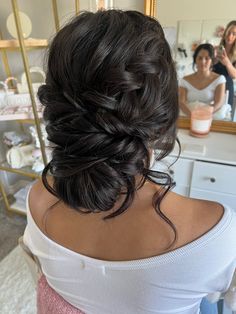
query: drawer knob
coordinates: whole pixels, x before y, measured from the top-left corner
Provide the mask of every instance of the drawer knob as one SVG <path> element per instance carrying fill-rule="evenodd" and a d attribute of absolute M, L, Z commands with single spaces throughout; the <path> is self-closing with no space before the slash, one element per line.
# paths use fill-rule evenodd
<path fill-rule="evenodd" d="M 214 177 L 211 177 L 210 180 L 213 184 L 216 180 Z"/>
<path fill-rule="evenodd" d="M 170 169 L 169 171 L 170 175 L 173 175 L 174 174 L 174 170 Z"/>

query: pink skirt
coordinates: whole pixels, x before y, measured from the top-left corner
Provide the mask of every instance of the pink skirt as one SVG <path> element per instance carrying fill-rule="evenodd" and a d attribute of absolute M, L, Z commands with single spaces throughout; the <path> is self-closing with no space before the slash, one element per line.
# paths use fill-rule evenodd
<path fill-rule="evenodd" d="M 55 291 L 49 286 L 46 279 L 44 275 L 42 275 L 38 282 L 37 289 L 37 314 L 86 314 L 73 306 L 66 301 Z"/>

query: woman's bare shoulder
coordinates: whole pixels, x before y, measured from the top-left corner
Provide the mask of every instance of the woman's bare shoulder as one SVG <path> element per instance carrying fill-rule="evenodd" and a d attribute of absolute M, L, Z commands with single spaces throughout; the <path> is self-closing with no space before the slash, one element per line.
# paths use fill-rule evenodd
<path fill-rule="evenodd" d="M 31 214 L 33 218 L 39 226 L 41 222 L 44 215 L 48 209 L 49 208 L 59 200 L 47 190 L 44 185 L 41 179 L 39 179 L 33 184 L 29 194 L 29 206 Z M 50 185 L 51 181 L 49 178 L 49 183 Z"/>
<path fill-rule="evenodd" d="M 190 197 L 183 196 L 172 191 L 169 191 L 166 195 L 161 202 L 161 206 L 162 210 L 170 219 L 177 220 L 179 219 L 180 224 L 185 221 L 183 217 L 187 217 L 187 220 L 191 220 L 197 224 L 201 225 L 205 225 L 205 229 L 210 228 L 216 224 L 220 220 L 223 215 L 224 211 L 224 207 L 220 203 L 212 201 L 199 199 L 190 198 Z M 160 190 L 160 186 L 154 186 L 155 191 L 158 193 Z"/>
<path fill-rule="evenodd" d="M 43 183 L 42 179 L 38 179 L 32 186 L 31 190 L 30 191 L 30 199 L 31 199 L 33 203 L 37 204 L 43 202 L 53 200 L 53 202 L 56 198 L 53 194 L 49 192 Z M 52 186 L 52 179 L 48 178 L 47 181 L 50 186 Z"/>
<path fill-rule="evenodd" d="M 194 78 L 195 77 L 195 73 L 194 73 L 187 75 L 182 78 L 188 82 L 191 82 Z"/>
<path fill-rule="evenodd" d="M 193 210 L 195 214 L 198 218 L 203 220 L 205 225 L 209 227 L 212 227 L 218 223 L 222 217 L 224 213 L 224 206 L 219 203 L 212 201 L 205 200 L 191 199 L 193 203 Z"/>
<path fill-rule="evenodd" d="M 214 72 L 211 72 L 211 77 L 214 79 L 216 79 L 220 77 L 221 75 Z"/>
<path fill-rule="evenodd" d="M 219 203 L 211 201 L 203 200 L 198 200 L 194 199 L 193 201 L 192 199 L 193 205 L 193 225 L 194 223 L 195 225 L 197 221 L 196 229 L 200 236 L 204 235 L 206 233 L 216 226 L 224 215 L 224 207 Z"/>
<path fill-rule="evenodd" d="M 221 219 L 224 213 L 224 209 L 222 205 L 216 202 L 209 201 L 190 198 L 179 195 L 171 191 L 168 201 L 168 196 L 165 202 L 167 210 L 166 212 L 171 221 L 175 224 L 180 235 L 183 237 L 179 239 L 181 243 L 179 243 L 180 246 L 192 241 L 198 238 L 213 228 Z"/>

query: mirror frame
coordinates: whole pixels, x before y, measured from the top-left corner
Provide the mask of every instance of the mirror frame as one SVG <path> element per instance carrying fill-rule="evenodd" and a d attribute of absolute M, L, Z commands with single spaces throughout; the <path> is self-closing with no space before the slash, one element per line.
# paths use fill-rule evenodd
<path fill-rule="evenodd" d="M 212 123 L 211 127 L 211 131 L 218 132 L 234 134 L 236 135 L 236 122 L 228 121 L 213 120 Z M 178 123 L 177 124 L 179 128 L 188 129 L 190 129 L 190 119 L 188 118 L 182 117 L 178 119 Z"/>
<path fill-rule="evenodd" d="M 228 133 L 232 134 L 236 134 L 236 122 L 228 121 L 213 120 L 212 123 L 211 127 L 211 131 L 218 132 Z M 156 18 L 157 18 L 157 0 L 145 0 L 145 14 L 152 16 Z M 189 129 L 190 127 L 190 119 L 188 118 L 182 117 L 178 119 L 178 127 L 180 128 Z"/>
<path fill-rule="evenodd" d="M 144 13 L 149 16 L 157 17 L 157 0 L 144 0 Z"/>

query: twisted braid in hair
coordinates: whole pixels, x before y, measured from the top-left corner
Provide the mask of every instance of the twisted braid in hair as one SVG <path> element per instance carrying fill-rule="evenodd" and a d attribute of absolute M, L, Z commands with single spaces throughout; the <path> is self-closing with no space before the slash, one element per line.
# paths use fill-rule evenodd
<path fill-rule="evenodd" d="M 52 159 L 44 169 L 43 180 L 45 187 L 65 203 L 76 210 L 89 213 L 94 212 L 109 211 L 117 201 L 121 194 L 125 195 L 124 201 L 117 210 L 107 215 L 105 219 L 113 217 L 125 211 L 131 204 L 137 189 L 147 180 L 159 183 L 164 186 L 163 191 L 154 196 L 153 205 L 157 212 L 174 228 L 173 224 L 160 211 L 160 201 L 171 186 L 171 179 L 167 174 L 149 170 L 150 162 L 150 149 L 158 143 L 159 151 L 158 160 L 166 156 L 173 148 L 175 140 L 175 124 L 178 114 L 176 75 L 169 47 L 166 41 L 160 24 L 154 19 L 134 11 L 107 10 L 94 13 L 85 12 L 76 17 L 55 36 L 49 52 L 46 84 L 40 87 L 38 94 L 40 101 L 45 105 L 44 116 L 49 139 L 54 145 Z M 49 185 L 47 179 L 48 172 L 54 177 L 53 186 Z M 137 176 L 143 178 L 137 187 Z"/>

